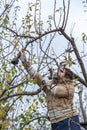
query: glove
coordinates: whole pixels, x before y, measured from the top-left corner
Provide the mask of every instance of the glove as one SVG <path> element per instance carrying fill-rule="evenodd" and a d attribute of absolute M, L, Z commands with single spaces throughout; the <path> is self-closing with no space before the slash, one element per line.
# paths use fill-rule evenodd
<path fill-rule="evenodd" d="M 19 61 L 19 59 L 15 58 L 10 62 L 14 65 L 17 65 Z"/>
<path fill-rule="evenodd" d="M 17 56 L 17 57 L 12 59 L 11 62 L 13 65 L 17 65 L 19 61 L 19 59 L 21 55 L 20 51 Z"/>
<path fill-rule="evenodd" d="M 22 62 L 26 61 L 26 57 L 24 53 L 25 51 L 24 47 L 19 53 L 18 53 L 16 58 L 12 58 L 14 59 L 10 62 L 14 65 L 17 65 L 19 61 L 19 57 Z"/>

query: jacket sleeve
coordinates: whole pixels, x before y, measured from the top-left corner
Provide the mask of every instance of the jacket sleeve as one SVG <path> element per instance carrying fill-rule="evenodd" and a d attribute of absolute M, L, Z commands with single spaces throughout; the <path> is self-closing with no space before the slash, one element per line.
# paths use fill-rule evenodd
<path fill-rule="evenodd" d="M 30 62 L 30 61 L 27 60 L 25 54 L 21 54 L 21 55 L 20 59 L 23 65 L 27 72 L 30 76 L 30 78 L 35 79 L 40 88 L 41 88 L 45 91 L 46 91 L 48 84 L 44 79 L 43 77 L 40 73 L 36 72 L 36 71 L 32 66 Z"/>

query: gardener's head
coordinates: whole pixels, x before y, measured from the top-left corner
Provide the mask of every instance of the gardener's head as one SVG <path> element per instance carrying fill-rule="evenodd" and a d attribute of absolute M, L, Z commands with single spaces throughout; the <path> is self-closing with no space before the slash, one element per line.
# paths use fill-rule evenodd
<path fill-rule="evenodd" d="M 58 77 L 65 79 L 68 79 L 73 80 L 73 74 L 71 70 L 67 68 L 61 68 L 63 69 L 59 69 L 58 72 Z"/>

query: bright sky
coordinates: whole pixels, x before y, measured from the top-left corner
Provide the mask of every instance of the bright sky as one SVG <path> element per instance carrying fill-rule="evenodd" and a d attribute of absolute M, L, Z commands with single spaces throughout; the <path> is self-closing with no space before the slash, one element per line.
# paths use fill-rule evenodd
<path fill-rule="evenodd" d="M 71 0 L 71 4 L 70 13 L 70 22 L 72 23 L 76 23 L 75 28 L 77 34 L 81 34 L 82 32 L 86 32 L 87 34 L 87 28 L 86 30 L 87 24 L 87 14 L 85 11 L 84 13 L 85 6 L 84 8 L 84 4 L 82 4 L 82 0 L 74 0 L 76 1 L 72 0 Z"/>
<path fill-rule="evenodd" d="M 71 5 L 70 9 L 69 20 L 68 19 L 69 23 L 68 22 L 69 26 L 69 30 L 71 26 L 72 29 L 72 27 L 75 23 L 75 27 L 74 29 L 76 30 L 76 34 L 74 35 L 78 35 L 79 33 L 79 36 L 82 32 L 86 32 L 87 34 L 87 28 L 86 30 L 87 24 L 87 13 L 83 11 L 85 10 L 84 4 L 82 4 L 82 0 L 71 0 Z M 53 6 L 54 0 L 43 0 L 40 2 L 42 2 L 41 6 L 42 12 L 42 17 L 43 19 L 47 19 L 47 16 L 51 14 L 52 16 L 53 12 Z M 27 5 L 30 1 L 30 4 L 32 1 L 32 3 L 36 1 L 37 0 L 19 0 L 19 5 L 21 5 L 22 9 L 21 7 L 21 12 L 19 14 L 21 18 L 26 11 L 27 9 Z M 59 0 L 58 3 L 61 3 L 61 0 Z M 59 7 L 59 4 L 58 5 Z"/>
<path fill-rule="evenodd" d="M 70 35 L 71 30 L 74 25 L 73 35 L 71 36 L 75 37 L 76 40 L 79 39 L 77 42 L 77 46 L 80 48 L 80 52 L 81 51 L 83 44 L 82 46 L 81 39 L 81 35 L 83 32 L 87 34 L 87 12 L 84 12 L 85 9 L 87 9 L 87 7 L 84 7 L 84 3 L 83 5 L 82 0 L 71 0 L 70 9 L 69 17 L 66 31 L 68 31 L 66 32 Z M 53 10 L 54 4 L 53 6 L 54 0 L 41 0 L 41 9 L 42 11 L 41 18 L 45 20 L 46 21 L 47 21 L 48 15 L 53 15 Z M 19 0 L 19 6 L 21 6 L 21 11 L 19 12 L 19 16 L 22 17 L 25 13 L 27 10 L 27 5 L 30 1 L 30 4 L 32 1 L 32 3 L 36 1 L 37 0 Z M 58 45 L 58 43 L 61 43 L 61 39 L 59 36 L 58 39 L 54 41 L 55 43 L 54 42 L 55 48 L 55 52 L 59 47 L 59 50 L 63 49 L 66 45 L 65 44 L 65 40 L 62 36 L 62 44 L 59 44 L 59 45 L 57 49 L 56 45 Z M 58 7 L 57 8 L 61 7 L 62 0 L 58 0 L 57 3 Z M 87 53 L 87 43 L 85 49 L 86 51 Z"/>

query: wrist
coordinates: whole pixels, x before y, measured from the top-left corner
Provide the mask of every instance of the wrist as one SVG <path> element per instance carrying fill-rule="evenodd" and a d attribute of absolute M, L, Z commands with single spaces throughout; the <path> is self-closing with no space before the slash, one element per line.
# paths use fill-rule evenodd
<path fill-rule="evenodd" d="M 21 53 L 20 55 L 20 59 L 22 62 L 26 61 L 26 57 L 24 53 Z"/>
<path fill-rule="evenodd" d="M 31 78 L 34 78 L 36 73 L 36 71 L 31 65 L 28 70 L 28 72 Z"/>

